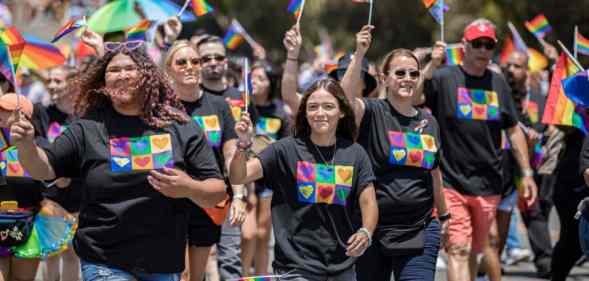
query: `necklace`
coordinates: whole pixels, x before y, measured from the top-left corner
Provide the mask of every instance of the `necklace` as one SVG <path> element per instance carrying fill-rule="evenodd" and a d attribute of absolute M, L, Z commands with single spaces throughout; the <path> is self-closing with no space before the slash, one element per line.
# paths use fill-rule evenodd
<path fill-rule="evenodd" d="M 325 158 L 315 143 L 311 140 L 310 140 L 314 147 L 317 152 L 322 160 L 326 165 L 330 163 L 325 159 Z M 337 137 L 336 140 L 334 143 L 334 148 L 333 157 L 330 165 L 332 169 L 333 168 L 335 163 L 335 159 L 337 146 Z"/>

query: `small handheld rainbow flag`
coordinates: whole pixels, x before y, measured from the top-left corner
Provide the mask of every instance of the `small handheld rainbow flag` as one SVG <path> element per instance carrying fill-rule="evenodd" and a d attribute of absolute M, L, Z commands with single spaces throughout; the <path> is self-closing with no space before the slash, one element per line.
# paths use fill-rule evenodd
<path fill-rule="evenodd" d="M 213 7 L 206 2 L 206 0 L 192 0 L 192 6 L 194 13 L 198 16 L 203 16 L 209 13 L 214 11 Z"/>
<path fill-rule="evenodd" d="M 449 11 L 449 7 L 442 1 L 438 0 L 422 0 L 422 1 L 425 6 L 429 11 L 433 18 L 439 23 L 437 24 L 442 24 L 443 20 L 443 15 L 444 13 Z"/>
<path fill-rule="evenodd" d="M 234 20 L 231 24 L 223 40 L 226 47 L 229 49 L 233 50 L 243 43 L 244 39 L 243 32 L 243 30 L 241 26 L 238 22 Z"/>
<path fill-rule="evenodd" d="M 0 32 L 0 42 L 8 46 L 10 57 L 11 62 L 13 66 L 14 72 L 17 72 L 20 61 L 21 56 L 23 51 L 25 47 L 25 41 L 21 34 L 13 26 Z"/>
<path fill-rule="evenodd" d="M 553 74 L 549 92 L 542 120 L 542 123 L 558 125 L 572 126 L 581 130 L 584 134 L 588 134 L 589 116 L 585 110 L 585 109 L 579 106 L 566 96 L 561 81 L 564 79 L 573 75 L 579 70 L 571 60 L 563 53 L 562 53 L 557 63 Z"/>
<path fill-rule="evenodd" d="M 66 23 L 66 24 L 57 31 L 52 40 L 51 43 L 54 43 L 59 40 L 66 35 L 84 26 L 86 26 L 86 21 L 85 17 L 81 18 L 80 17 L 76 17 L 71 19 Z"/>
<path fill-rule="evenodd" d="M 252 83 L 250 67 L 249 63 L 249 59 L 246 57 L 245 59 L 244 57 L 243 78 L 243 86 L 242 99 L 245 106 L 245 111 L 247 112 L 248 110 L 249 98 L 253 93 L 253 87 Z"/>
<path fill-rule="evenodd" d="M 21 56 L 19 66 L 37 70 L 46 69 L 60 65 L 65 64 L 65 58 L 58 48 L 46 41 L 24 34 L 26 42 L 24 49 Z"/>
<path fill-rule="evenodd" d="M 16 77 L 14 69 L 14 65 L 12 64 L 10 55 L 9 48 L 8 46 L 4 44 L 0 44 L 0 71 L 7 81 L 9 81 L 12 85 L 16 87 Z"/>
<path fill-rule="evenodd" d="M 446 64 L 449 65 L 460 65 L 462 61 L 464 55 L 463 50 L 461 46 L 457 46 L 459 47 L 450 47 L 446 49 Z"/>
<path fill-rule="evenodd" d="M 291 1 L 288 6 L 288 12 L 294 15 L 295 18 L 299 18 L 300 15 L 302 11 L 303 6 L 302 5 L 303 0 L 291 0 Z"/>
<path fill-rule="evenodd" d="M 576 35 L 576 44 L 577 52 L 581 53 L 581 54 L 589 56 L 589 39 L 585 38 L 584 36 L 577 32 Z"/>
<path fill-rule="evenodd" d="M 540 14 L 530 21 L 526 21 L 525 24 L 526 28 L 532 33 L 534 34 L 534 36 L 540 40 L 544 38 L 547 33 L 551 31 L 551 27 L 546 18 L 543 14 Z"/>
<path fill-rule="evenodd" d="M 126 33 L 127 35 L 127 41 L 131 41 L 136 40 L 146 41 L 146 33 L 149 29 L 151 26 L 152 22 L 146 19 L 142 19 L 139 23 L 132 27 L 128 29 Z"/>

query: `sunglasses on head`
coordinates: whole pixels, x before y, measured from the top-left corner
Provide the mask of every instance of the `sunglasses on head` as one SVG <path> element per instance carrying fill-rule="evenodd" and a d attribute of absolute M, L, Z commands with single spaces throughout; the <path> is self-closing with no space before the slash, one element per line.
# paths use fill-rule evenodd
<path fill-rule="evenodd" d="M 219 55 L 211 55 L 207 56 L 203 56 L 201 59 L 201 63 L 208 63 L 214 60 L 218 62 L 221 62 L 225 60 L 226 58 L 225 56 Z"/>
<path fill-rule="evenodd" d="M 182 67 L 187 66 L 189 62 L 192 66 L 196 66 L 200 65 L 200 61 L 201 62 L 199 58 L 188 58 L 190 59 L 185 58 L 175 59 L 175 64 Z"/>
<path fill-rule="evenodd" d="M 389 73 L 393 75 L 398 79 L 402 79 L 406 77 L 407 75 L 412 79 L 414 80 L 420 77 L 420 71 L 418 70 L 396 69 L 398 70 L 391 71 L 393 72 Z"/>
<path fill-rule="evenodd" d="M 105 51 L 110 52 L 117 52 L 122 50 L 131 51 L 139 48 L 144 46 L 144 41 L 140 40 L 131 40 L 133 41 L 119 42 L 106 42 L 104 43 L 104 47 Z"/>
<path fill-rule="evenodd" d="M 479 49 L 483 47 L 488 50 L 492 50 L 495 48 L 496 44 L 495 42 L 484 40 L 474 40 L 470 42 L 471 46 L 476 49 Z"/>

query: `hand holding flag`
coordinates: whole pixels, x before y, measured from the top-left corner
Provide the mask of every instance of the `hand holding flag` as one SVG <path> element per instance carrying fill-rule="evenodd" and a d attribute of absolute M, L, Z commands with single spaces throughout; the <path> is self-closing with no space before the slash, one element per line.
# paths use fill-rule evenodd
<path fill-rule="evenodd" d="M 283 43 L 288 53 L 287 56 L 292 59 L 297 59 L 299 55 L 300 49 L 302 45 L 302 37 L 300 33 L 300 28 L 298 25 L 294 25 L 292 28 L 287 31 L 284 38 Z"/>
<path fill-rule="evenodd" d="M 374 28 L 375 27 L 370 25 L 366 25 L 362 27 L 361 31 L 356 34 L 356 50 L 357 54 L 363 57 L 367 52 L 371 44 L 372 39 L 372 35 L 371 32 Z"/>

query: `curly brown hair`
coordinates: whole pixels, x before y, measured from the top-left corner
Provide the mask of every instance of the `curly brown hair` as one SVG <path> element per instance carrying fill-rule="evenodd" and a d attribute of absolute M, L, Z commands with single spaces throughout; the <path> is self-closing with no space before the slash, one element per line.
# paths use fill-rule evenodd
<path fill-rule="evenodd" d="M 357 134 L 357 129 L 355 121 L 355 116 L 353 110 L 346 97 L 343 89 L 337 81 L 331 78 L 325 78 L 317 81 L 310 87 L 305 92 L 302 99 L 295 118 L 294 136 L 299 138 L 302 137 L 309 137 L 311 133 L 311 129 L 306 116 L 306 107 L 309 97 L 318 90 L 322 89 L 328 92 L 338 101 L 339 109 L 345 116 L 339 120 L 336 130 L 336 136 L 338 137 L 347 139 L 351 141 L 355 141 Z"/>
<path fill-rule="evenodd" d="M 140 118 L 147 124 L 152 127 L 161 128 L 170 125 L 174 120 L 183 123 L 189 120 L 188 116 L 184 113 L 184 109 L 181 103 L 172 88 L 167 77 L 147 54 L 144 48 L 140 47 L 130 51 L 125 48 L 115 52 L 108 52 L 102 57 L 91 63 L 85 71 L 78 79 L 74 80 L 74 87 L 78 92 L 75 107 L 76 114 L 82 116 L 110 105 L 111 101 L 106 92 L 105 87 L 105 77 L 106 69 L 111 60 L 118 54 L 122 53 L 130 57 L 137 65 L 140 76 L 138 83 L 138 88 L 142 90 L 143 104 L 143 110 Z"/>

